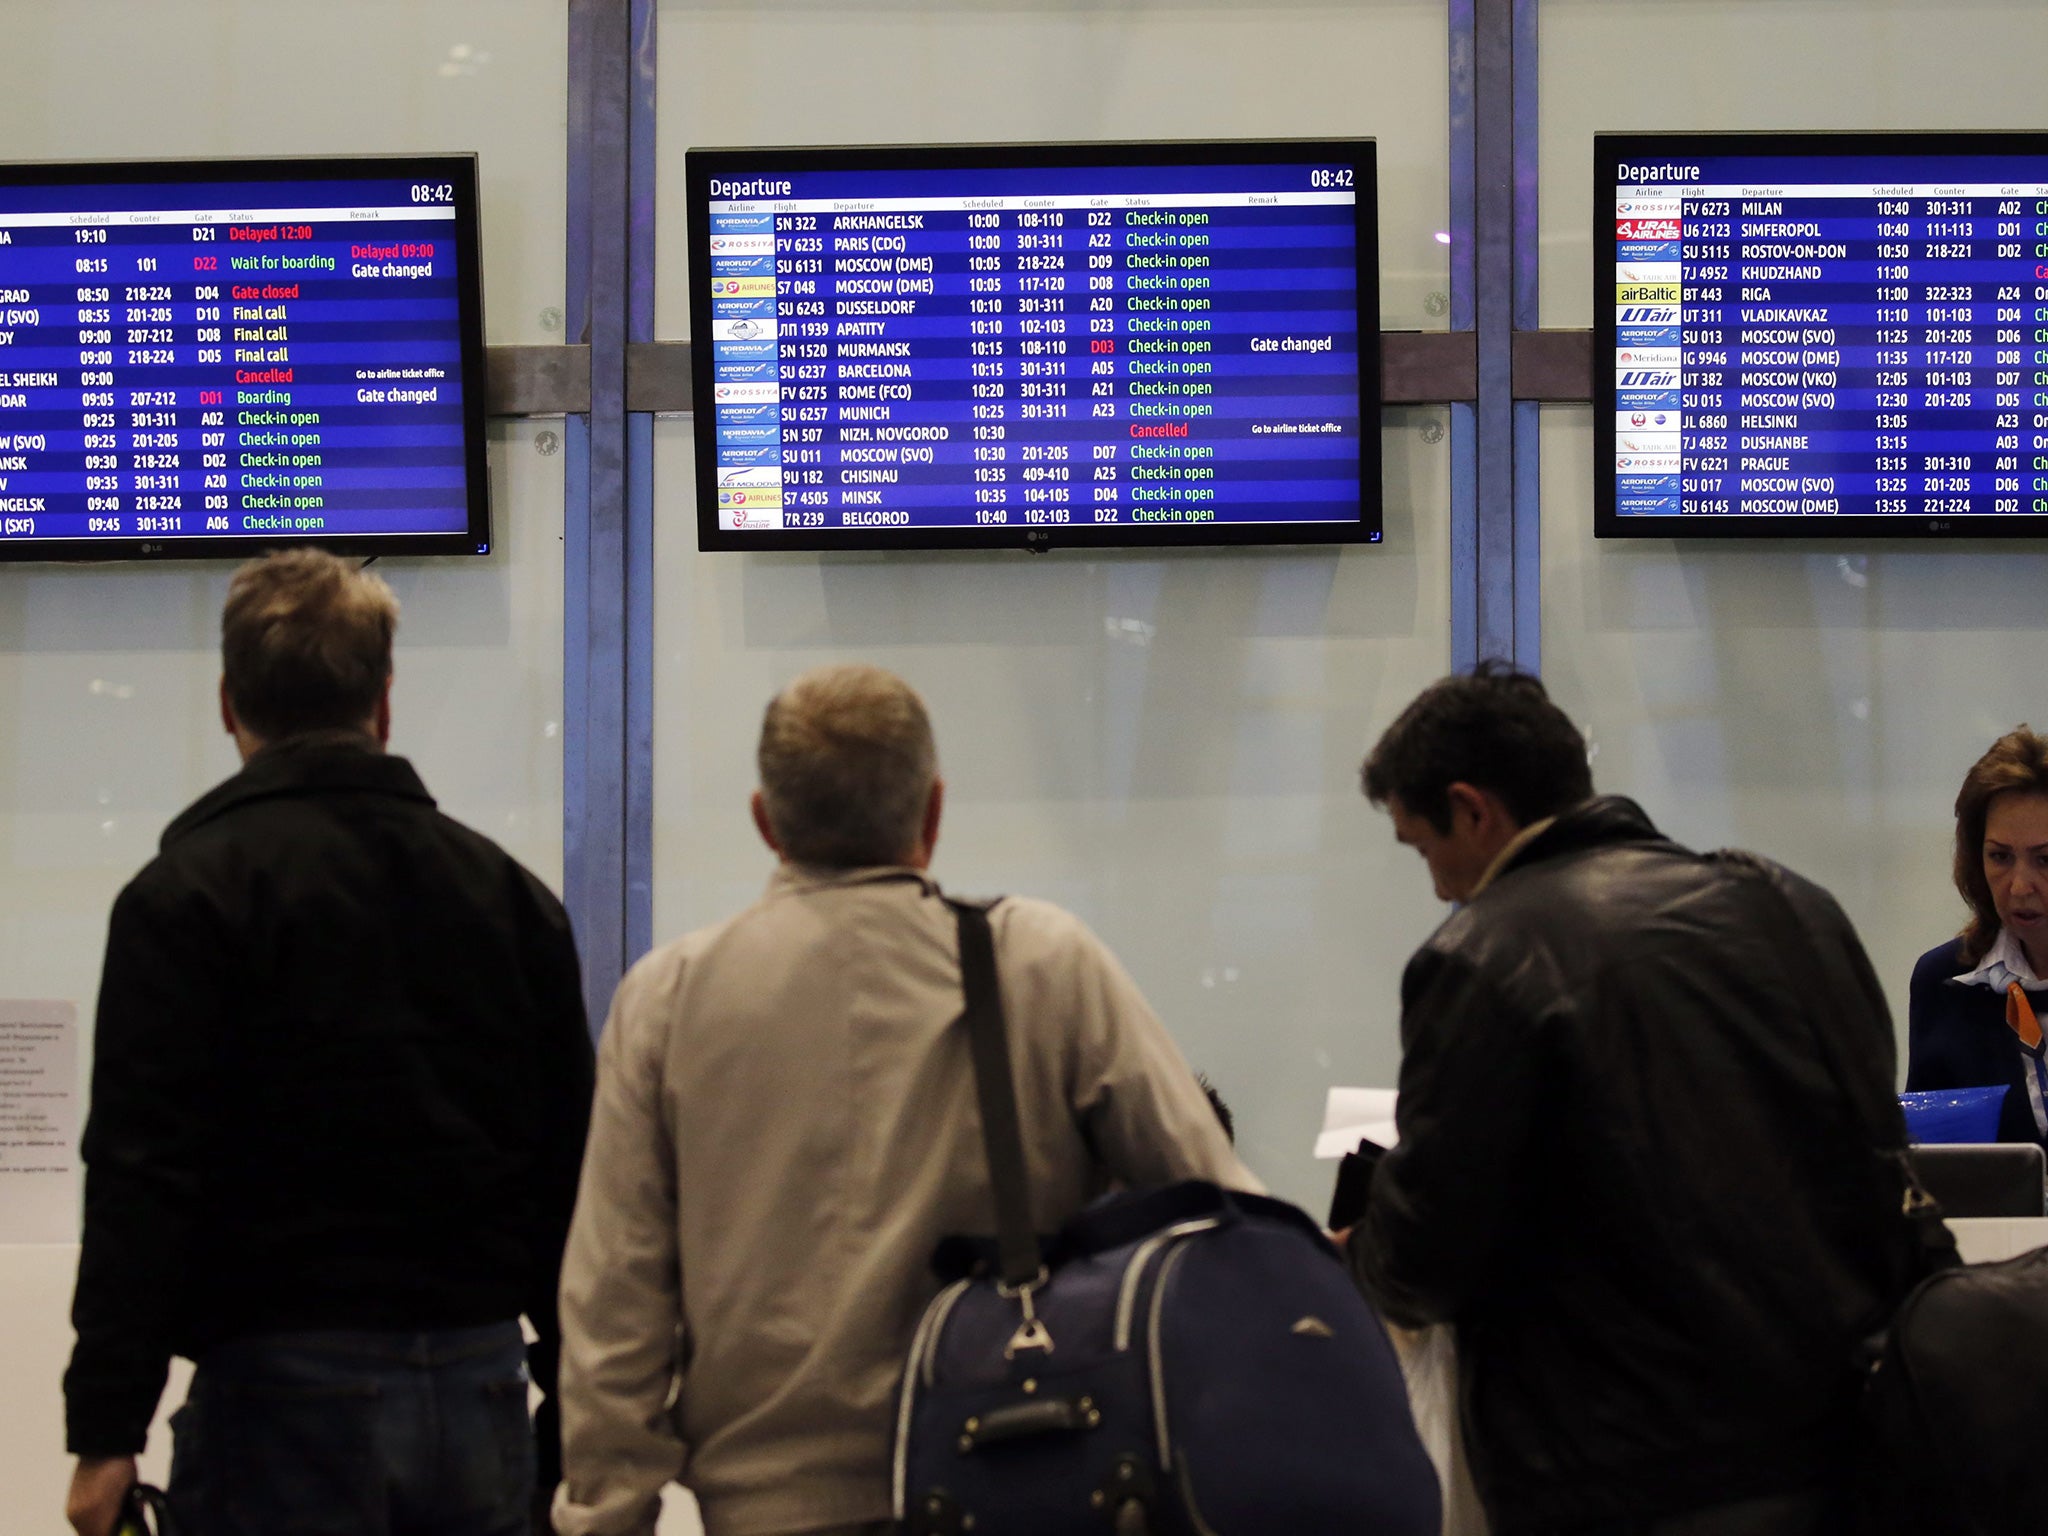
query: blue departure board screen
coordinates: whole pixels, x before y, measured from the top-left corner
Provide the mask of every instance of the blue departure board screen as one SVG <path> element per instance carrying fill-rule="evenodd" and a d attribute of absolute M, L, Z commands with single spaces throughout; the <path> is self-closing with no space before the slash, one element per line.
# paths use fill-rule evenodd
<path fill-rule="evenodd" d="M 1602 535 L 1978 536 L 2048 533 L 2048 134 L 1604 134 L 1595 140 L 1596 531 Z"/>
<path fill-rule="evenodd" d="M 489 546 L 474 156 L 0 166 L 0 560 L 238 555 L 303 542 L 346 552 L 483 553 Z"/>
<path fill-rule="evenodd" d="M 700 547 L 714 549 L 1376 542 L 1381 537 L 1375 161 L 1370 141 L 691 151 L 687 157 Z"/>

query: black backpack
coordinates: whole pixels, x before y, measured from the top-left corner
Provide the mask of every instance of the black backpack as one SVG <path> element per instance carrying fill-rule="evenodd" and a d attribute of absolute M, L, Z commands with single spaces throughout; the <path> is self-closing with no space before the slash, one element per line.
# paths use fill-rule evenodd
<path fill-rule="evenodd" d="M 1832 953 L 1815 953 L 1825 970 L 1807 1013 L 1822 1060 L 1851 1108 L 1853 1118 L 1900 1193 L 1902 1273 L 1914 1281 L 1889 1321 L 1854 1364 L 1862 1373 L 1862 1423 L 1853 1495 L 1861 1529 L 1870 1536 L 2037 1536 L 2048 1528 L 2048 1459 L 2035 1435 L 2048 1420 L 2048 1248 L 1996 1263 L 1963 1265 L 1936 1201 L 1924 1190 L 1907 1155 L 1908 1136 L 1895 1103 L 1871 1103 L 1841 1062 L 1833 1014 L 1858 989 Z M 1789 946 L 1805 926 L 1767 868 L 1748 854 L 1722 853 L 1715 858 L 1757 879 L 1783 917 L 1775 928 L 1794 983 L 1806 970 Z"/>

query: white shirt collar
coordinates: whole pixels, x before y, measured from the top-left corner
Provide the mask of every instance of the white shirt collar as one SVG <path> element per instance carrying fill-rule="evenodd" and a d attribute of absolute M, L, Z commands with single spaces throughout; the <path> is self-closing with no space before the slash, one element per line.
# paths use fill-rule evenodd
<path fill-rule="evenodd" d="M 1957 985 L 1983 986 L 2001 994 L 2016 980 L 2029 992 L 2048 991 L 2048 981 L 2036 976 L 2028 963 L 2023 948 L 2015 937 L 2001 927 L 1999 936 L 1976 969 L 1952 979 Z"/>

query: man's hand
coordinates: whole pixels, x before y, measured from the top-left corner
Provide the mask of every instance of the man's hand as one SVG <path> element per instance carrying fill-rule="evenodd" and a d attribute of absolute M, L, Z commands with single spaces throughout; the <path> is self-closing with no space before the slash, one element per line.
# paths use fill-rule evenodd
<path fill-rule="evenodd" d="M 66 1502 L 66 1517 L 79 1536 L 112 1536 L 127 1492 L 139 1477 L 133 1456 L 79 1457 Z"/>

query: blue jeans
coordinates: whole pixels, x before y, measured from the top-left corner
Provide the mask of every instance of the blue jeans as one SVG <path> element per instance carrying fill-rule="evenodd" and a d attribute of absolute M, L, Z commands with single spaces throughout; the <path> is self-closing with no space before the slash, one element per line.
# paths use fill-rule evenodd
<path fill-rule="evenodd" d="M 536 1462 L 524 1346 L 516 1322 L 485 1327 L 410 1333 L 314 1332 L 247 1337 L 211 1350 L 198 1364 L 186 1403 L 173 1418 L 174 1446 L 169 1497 L 181 1530 L 193 1536 L 528 1536 Z"/>

